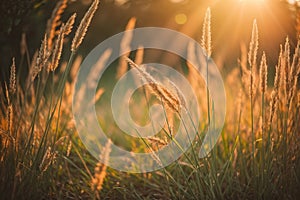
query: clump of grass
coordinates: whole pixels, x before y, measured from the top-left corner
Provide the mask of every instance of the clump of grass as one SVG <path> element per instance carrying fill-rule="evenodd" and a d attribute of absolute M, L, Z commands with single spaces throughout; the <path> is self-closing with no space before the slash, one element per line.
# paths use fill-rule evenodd
<path fill-rule="evenodd" d="M 59 67 L 64 44 L 64 39 L 71 33 L 75 20 L 76 14 L 73 14 L 66 23 L 61 22 L 61 17 L 66 7 L 68 1 L 62 0 L 57 5 L 48 24 L 47 30 L 39 50 L 33 57 L 29 64 L 30 72 L 24 83 L 16 78 L 16 66 L 14 58 L 11 70 L 10 81 L 4 92 L 1 87 L 1 117 L 0 152 L 1 156 L 0 163 L 0 188 L 1 198 L 8 199 L 28 199 L 47 198 L 51 196 L 47 191 L 56 184 L 52 182 L 54 177 L 52 173 L 54 171 L 58 172 L 61 165 L 62 155 L 65 155 L 62 150 L 66 148 L 66 156 L 70 155 L 69 145 L 62 142 L 69 138 L 64 132 L 67 121 L 62 121 L 60 116 L 67 107 L 63 107 L 61 102 L 66 100 L 64 88 L 68 85 L 67 80 L 71 66 L 73 65 L 74 50 L 78 49 L 85 35 L 92 17 L 96 11 L 99 0 L 95 0 L 83 20 L 73 41 L 74 44 L 68 65 L 64 71 L 53 73 Z M 22 41 L 23 47 L 26 42 Z M 59 32 L 55 31 L 59 27 Z"/>
<path fill-rule="evenodd" d="M 99 192 L 100 191 L 101 191 L 104 180 L 106 176 L 106 170 L 108 162 L 109 156 L 111 149 L 111 140 L 108 140 L 108 141 L 104 148 L 103 149 L 101 154 L 100 157 L 101 162 L 99 161 L 96 166 L 95 169 L 95 173 L 93 179 L 92 177 L 91 186 L 92 189 L 95 193 L 97 198 L 100 199 Z"/>

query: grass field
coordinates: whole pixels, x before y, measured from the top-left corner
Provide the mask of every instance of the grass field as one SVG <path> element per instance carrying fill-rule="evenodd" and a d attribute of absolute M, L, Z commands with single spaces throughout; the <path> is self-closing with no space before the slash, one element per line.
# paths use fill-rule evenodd
<path fill-rule="evenodd" d="M 214 120 L 213 104 L 204 81 L 195 71 L 190 63 L 182 59 L 178 68 L 190 83 L 195 92 L 204 117 L 197 128 L 197 135 L 190 148 L 177 160 L 169 166 L 152 172 L 138 173 L 121 172 L 103 164 L 90 154 L 79 138 L 72 114 L 72 93 L 75 86 L 76 76 L 83 58 L 77 53 L 84 39 L 94 15 L 98 8 L 98 0 L 94 0 L 82 19 L 77 19 L 76 13 L 64 22 L 61 18 L 68 1 L 62 0 L 57 5 L 50 20 L 39 50 L 33 55 L 29 55 L 25 42 L 21 43 L 21 59 L 28 65 L 29 73 L 25 76 L 17 70 L 15 58 L 11 58 L 10 76 L 6 82 L 1 80 L 0 99 L 0 199 L 298 199 L 300 194 L 300 94 L 298 81 L 300 70 L 300 39 L 296 45 L 287 38 L 278 45 L 279 53 L 276 66 L 268 65 L 268 52 L 259 53 L 259 21 L 254 20 L 249 44 L 241 46 L 240 57 L 230 70 L 220 69 L 226 91 L 226 120 L 218 142 L 206 158 L 201 158 L 197 156 L 209 122 Z M 147 87 L 141 88 L 134 93 L 131 105 L 131 112 L 142 126 L 150 121 L 147 117 L 149 104 L 161 103 L 166 106 L 167 125 L 155 136 L 147 139 L 132 138 L 124 135 L 113 121 L 111 111 L 107 111 L 110 101 L 111 89 L 118 79 L 122 75 L 131 67 L 140 69 L 138 65 L 143 64 L 143 55 L 147 55 L 147 49 L 141 48 L 126 55 L 134 61 L 121 58 L 112 64 L 113 69 L 105 73 L 106 78 L 99 83 L 95 100 L 99 123 L 107 133 L 113 143 L 135 152 L 145 152 L 154 151 L 174 139 L 171 135 L 176 132 L 181 117 L 176 113 L 184 106 L 179 94 L 175 95 L 156 82 Z M 215 16 L 207 9 L 204 22 L 199 21 L 203 26 L 201 44 L 208 58 L 214 58 L 214 51 L 211 47 L 211 19 Z M 107 143 L 99 156 L 109 159 L 111 143 Z M 134 29 L 136 20 L 132 18 L 128 23 L 126 30 Z M 61 60 L 62 53 L 69 56 L 67 63 Z M 145 71 L 141 71 L 142 78 L 152 76 Z M 81 20 L 79 27 L 73 26 L 75 20 Z M 72 42 L 70 46 L 63 43 L 67 39 Z M 194 53 L 187 49 L 188 54 Z M 71 32 L 76 34 L 71 38 Z"/>

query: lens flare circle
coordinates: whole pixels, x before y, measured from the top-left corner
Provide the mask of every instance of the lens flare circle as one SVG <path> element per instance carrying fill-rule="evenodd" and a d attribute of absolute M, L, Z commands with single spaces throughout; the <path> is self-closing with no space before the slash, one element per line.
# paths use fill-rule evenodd
<path fill-rule="evenodd" d="M 114 61 L 126 53 L 126 50 L 120 49 L 120 44 L 125 34 L 132 34 L 133 38 L 129 48 L 133 51 L 141 47 L 161 50 L 173 53 L 185 59 L 193 65 L 205 81 L 206 74 L 206 64 L 208 64 L 209 72 L 208 86 L 214 107 L 214 125 L 210 125 L 202 144 L 199 155 L 201 157 L 205 157 L 211 150 L 216 143 L 224 124 L 226 99 L 223 81 L 219 71 L 217 67 L 211 59 L 207 60 L 202 48 L 196 41 L 181 33 L 169 29 L 153 27 L 147 27 L 126 31 L 115 35 L 98 44 L 87 56 L 81 65 L 77 78 L 75 88 L 73 95 L 73 113 L 77 130 L 81 140 L 90 153 L 101 162 L 115 169 L 128 172 L 141 173 L 154 171 L 164 167 L 172 163 L 180 157 L 191 145 L 197 134 L 197 128 L 199 124 L 200 114 L 196 97 L 192 88 L 184 77 L 174 69 L 170 67 L 158 64 L 151 64 L 152 68 L 148 65 L 144 68 L 158 70 L 164 76 L 154 77 L 158 80 L 163 83 L 162 77 L 172 81 L 183 95 L 187 105 L 186 111 L 180 110 L 180 125 L 173 139 L 164 147 L 154 152 L 140 153 L 130 152 L 125 150 L 114 144 L 111 144 L 111 151 L 109 160 L 102 160 L 99 156 L 109 139 L 98 122 L 94 103 L 93 102 L 98 83 L 104 72 L 110 65 Z M 143 127 L 137 126 L 131 118 L 129 112 L 128 103 L 134 91 L 139 87 L 146 83 L 137 83 L 137 74 L 135 70 L 131 69 L 120 79 L 114 88 L 111 100 L 112 110 L 115 121 L 120 128 L 128 134 L 134 137 L 142 137 L 146 138 L 154 135 L 157 131 L 161 129 L 163 124 L 159 123 L 166 120 L 163 114 L 163 108 L 159 106 L 155 106 L 151 108 L 152 113 L 159 113 L 156 117 L 152 119 L 156 130 L 151 130 L 147 125 Z M 195 47 L 198 60 L 188 60 L 186 50 L 187 46 L 192 43 Z M 209 62 L 204 65 L 203 61 Z"/>

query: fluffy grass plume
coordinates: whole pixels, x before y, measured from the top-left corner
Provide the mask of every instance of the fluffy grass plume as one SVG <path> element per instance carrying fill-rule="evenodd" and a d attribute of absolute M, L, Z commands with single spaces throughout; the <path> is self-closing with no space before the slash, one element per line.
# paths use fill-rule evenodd
<path fill-rule="evenodd" d="M 136 18 L 134 17 L 132 17 L 128 22 L 125 29 L 125 32 L 120 44 L 120 51 L 123 52 L 127 52 L 120 58 L 118 67 L 117 68 L 117 72 L 116 77 L 119 78 L 124 74 L 125 74 L 128 69 L 127 61 L 126 61 L 125 57 L 129 57 L 130 53 L 130 44 L 132 40 L 133 35 L 132 32 L 126 32 L 134 29 L 136 24 Z M 139 50 L 138 49 L 139 54 L 142 53 L 144 53 Z M 139 56 L 138 54 L 137 56 Z"/>
<path fill-rule="evenodd" d="M 111 147 L 112 141 L 109 139 L 107 143 L 103 149 L 100 155 L 100 158 L 102 162 L 99 161 L 96 166 L 95 169 L 94 175 L 91 181 L 91 186 L 92 190 L 97 192 L 101 190 L 103 185 L 104 180 L 106 176 L 106 170 L 109 159 L 109 156 L 111 151 Z M 103 162 L 105 163 L 102 163 Z M 98 197 L 99 199 L 99 196 Z"/>
<path fill-rule="evenodd" d="M 75 22 L 76 17 L 76 13 L 74 13 L 68 20 L 65 25 L 64 32 L 65 35 L 69 35 L 71 32 L 73 28 L 73 26 Z"/>
<path fill-rule="evenodd" d="M 263 52 L 263 53 L 260 66 L 260 89 L 261 93 L 265 93 L 266 92 L 267 84 L 267 75 L 268 71 L 267 68 L 267 64 L 265 52 Z"/>
<path fill-rule="evenodd" d="M 82 42 L 85 36 L 92 19 L 98 7 L 99 1 L 100 0 L 94 0 L 89 9 L 85 14 L 83 18 L 80 23 L 79 27 L 78 27 L 73 40 L 72 42 L 71 49 L 72 52 L 75 52 L 78 48 Z"/>
<path fill-rule="evenodd" d="M 248 58 L 248 62 L 251 68 L 255 68 L 256 66 L 257 58 L 258 44 L 259 46 L 258 39 L 258 31 L 256 18 L 253 22 L 252 32 L 251 37 L 250 46 L 249 44 Z"/>
<path fill-rule="evenodd" d="M 289 81 L 289 85 L 288 100 L 288 104 L 291 106 L 293 99 L 296 94 L 298 78 L 300 71 L 300 66 L 299 68 L 300 60 L 299 53 L 300 39 L 298 36 L 298 40 L 293 57 L 292 63 L 290 68 Z"/>
<path fill-rule="evenodd" d="M 37 55 L 37 57 L 32 64 L 32 72 L 31 77 L 32 75 L 32 80 L 36 79 L 35 78 L 46 64 L 48 63 L 49 58 L 51 54 L 51 50 L 48 50 L 48 45 L 47 40 L 48 42 L 47 35 L 48 34 L 45 34 L 41 45 L 39 51 Z"/>
<path fill-rule="evenodd" d="M 289 39 L 287 36 L 286 39 L 284 47 L 283 58 L 281 62 L 282 62 L 283 69 L 284 81 L 283 79 L 284 92 L 286 99 L 286 104 L 287 102 L 289 87 L 289 76 L 290 60 L 290 48 Z"/>
<path fill-rule="evenodd" d="M 46 33 L 47 33 L 48 36 L 47 45 L 49 51 L 52 47 L 54 38 L 58 35 L 57 28 L 58 27 L 60 26 L 62 22 L 61 21 L 62 14 L 63 14 L 67 6 L 68 0 L 60 0 L 56 5 L 53 11 L 50 19 L 48 20 Z"/>
<path fill-rule="evenodd" d="M 172 110 L 177 113 L 179 113 L 179 110 L 182 105 L 180 104 L 180 100 L 169 90 L 156 81 L 152 76 L 143 69 L 140 67 L 130 59 L 128 58 L 126 58 L 126 60 L 129 64 L 132 67 L 138 70 L 138 71 L 143 80 L 144 79 L 149 86 L 150 91 L 160 100 Z"/>
<path fill-rule="evenodd" d="M 10 70 L 10 75 L 9 82 L 10 80 L 9 86 L 9 90 L 11 94 L 11 95 L 15 94 L 16 90 L 16 71 L 15 58 L 12 59 L 12 64 Z"/>
<path fill-rule="evenodd" d="M 211 12 L 210 8 L 207 8 L 204 20 L 202 31 L 202 37 L 201 44 L 204 49 L 206 52 L 207 57 L 210 57 L 212 52 L 211 41 Z"/>
<path fill-rule="evenodd" d="M 53 52 L 51 64 L 49 66 L 49 71 L 55 71 L 56 67 L 57 68 L 61 57 L 63 46 L 65 31 L 65 26 L 64 23 L 60 29 L 60 31 L 56 41 L 55 44 Z"/>

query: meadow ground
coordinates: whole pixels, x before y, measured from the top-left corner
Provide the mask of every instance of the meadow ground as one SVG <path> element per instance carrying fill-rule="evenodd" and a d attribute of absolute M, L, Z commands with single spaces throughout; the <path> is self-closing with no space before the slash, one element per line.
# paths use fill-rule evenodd
<path fill-rule="evenodd" d="M 300 194 L 300 94 L 298 81 L 300 70 L 300 42 L 295 43 L 287 36 L 282 45 L 278 44 L 279 54 L 270 56 L 261 50 L 259 44 L 259 21 L 254 20 L 249 44 L 241 45 L 240 56 L 237 60 L 237 64 L 229 69 L 220 68 L 226 92 L 226 118 L 219 140 L 210 153 L 205 158 L 199 158 L 198 154 L 209 123 L 213 125 L 215 121 L 214 103 L 205 84 L 205 77 L 199 76 L 193 65 L 182 58 L 177 59 L 176 68 L 189 82 L 194 91 L 203 115 L 195 129 L 197 134 L 191 145 L 182 156 L 170 165 L 152 172 L 137 173 L 121 172 L 108 166 L 112 143 L 132 152 L 149 153 L 165 146 L 172 141 L 176 142 L 175 135 L 181 121 L 179 111 L 185 107 L 181 93 L 164 84 L 160 84 L 145 67 L 140 67 L 147 53 L 154 55 L 151 50 L 141 48 L 123 55 L 132 59 L 122 57 L 111 64 L 110 70 L 105 71 L 104 79 L 99 82 L 93 102 L 96 106 L 98 121 L 111 140 L 101 149 L 100 158 L 107 161 L 107 165 L 92 156 L 80 139 L 73 119 L 72 100 L 77 74 L 83 59 L 78 52 L 90 27 L 94 14 L 101 6 L 98 0 L 93 1 L 83 17 L 79 21 L 75 13 L 66 20 L 61 19 L 67 4 L 67 0 L 60 0 L 57 4 L 49 21 L 39 49 L 32 56 L 24 39 L 20 43 L 21 59 L 12 57 L 9 77 L 1 82 L 0 97 L 0 199 L 227 199 L 297 199 Z M 137 89 L 130 102 L 130 111 L 133 118 L 143 125 L 151 122 L 147 116 L 150 105 L 157 104 L 164 105 L 167 122 L 157 135 L 147 138 L 133 138 L 124 134 L 114 122 L 113 115 L 109 110 L 111 101 L 112 88 L 122 75 L 130 68 L 136 68 L 142 80 L 148 80 L 148 86 Z M 204 64 L 216 56 L 212 47 L 211 25 L 214 15 L 209 8 L 203 14 L 205 20 L 198 23 L 203 24 L 201 41 L 206 57 Z M 188 46 L 186 50 L 189 58 L 195 60 L 198 56 L 192 46 Z M 137 18 L 130 18 L 125 30 L 134 30 Z M 127 48 L 133 38 L 125 34 L 121 48 Z M 268 57 L 277 57 L 275 66 L 269 64 Z M 22 72 L 18 60 L 23 67 L 28 67 L 28 73 Z M 66 62 L 61 59 L 62 55 L 69 57 Z M 154 161 L 161 162 L 159 157 L 154 157 Z M 75 21 L 81 22 L 78 26 L 74 26 Z"/>

